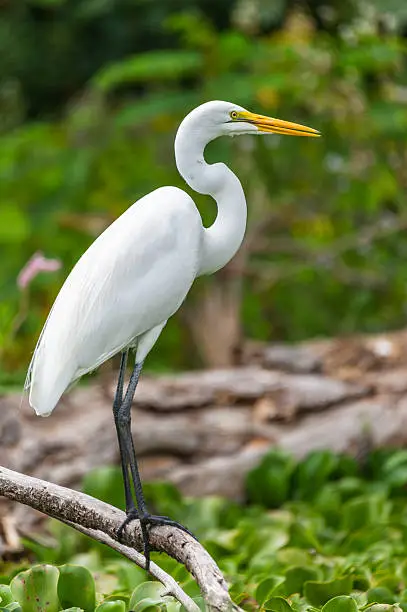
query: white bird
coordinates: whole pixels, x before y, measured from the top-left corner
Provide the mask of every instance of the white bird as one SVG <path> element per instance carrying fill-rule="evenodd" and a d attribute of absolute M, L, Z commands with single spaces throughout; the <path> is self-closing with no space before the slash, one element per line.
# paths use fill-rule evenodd
<path fill-rule="evenodd" d="M 224 163 L 207 164 L 203 158 L 206 144 L 221 135 L 262 134 L 282 134 L 302 136 L 320 136 L 316 130 L 297 124 L 254 114 L 237 105 L 221 101 L 211 101 L 198 107 L 185 117 L 178 130 L 175 141 L 175 155 L 178 171 L 190 187 L 199 193 L 211 195 L 217 203 L 218 212 L 215 222 L 208 228 L 204 228 L 199 212 L 190 196 L 181 189 L 171 186 L 161 187 L 140 199 L 128 209 L 102 233 L 82 256 L 69 274 L 54 303 L 37 343 L 28 372 L 26 386 L 29 390 L 29 402 L 39 416 L 49 416 L 67 387 L 117 353 L 122 352 L 120 371 L 113 409 L 119 444 L 125 491 L 127 517 L 118 535 L 131 520 L 139 519 L 143 533 L 147 569 L 149 565 L 148 526 L 167 524 L 185 528 L 166 517 L 157 517 L 148 513 L 142 491 L 130 428 L 130 411 L 138 380 L 145 358 L 157 340 L 167 321 L 179 309 L 196 277 L 215 272 L 226 265 L 240 247 L 245 234 L 247 211 L 245 197 L 240 181 Z M 126 393 L 123 399 L 124 376 L 129 349 L 135 352 L 135 364 Z M 137 507 L 131 493 L 131 481 L 134 487 Z"/>

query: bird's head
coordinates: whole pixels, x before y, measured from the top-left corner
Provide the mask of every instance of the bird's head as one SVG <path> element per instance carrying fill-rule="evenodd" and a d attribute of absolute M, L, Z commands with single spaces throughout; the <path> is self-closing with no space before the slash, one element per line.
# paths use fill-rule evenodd
<path fill-rule="evenodd" d="M 318 137 L 320 134 L 317 130 L 299 124 L 286 121 L 253 113 L 238 105 L 229 102 L 219 101 L 212 101 L 203 104 L 193 110 L 187 118 L 193 121 L 194 127 L 206 134 L 212 139 L 222 135 L 227 135 L 231 136 L 245 134 L 280 134 L 298 136 Z"/>

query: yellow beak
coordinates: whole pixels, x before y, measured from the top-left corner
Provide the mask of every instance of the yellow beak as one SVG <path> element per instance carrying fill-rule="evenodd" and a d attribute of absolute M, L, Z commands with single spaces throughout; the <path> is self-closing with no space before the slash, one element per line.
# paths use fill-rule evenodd
<path fill-rule="evenodd" d="M 237 118 L 252 123 L 262 132 L 298 136 L 319 137 L 321 134 L 316 130 L 312 128 L 299 124 L 265 116 L 248 112 L 240 112 Z"/>

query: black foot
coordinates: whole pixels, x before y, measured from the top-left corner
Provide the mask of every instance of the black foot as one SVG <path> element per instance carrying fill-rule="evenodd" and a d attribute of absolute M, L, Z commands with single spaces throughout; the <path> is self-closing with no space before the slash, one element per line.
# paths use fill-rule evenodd
<path fill-rule="evenodd" d="M 144 553 L 146 560 L 146 570 L 149 571 L 150 561 L 150 553 L 149 532 L 148 527 L 163 526 L 170 526 L 175 527 L 189 534 L 195 539 L 197 539 L 185 526 L 167 517 L 147 514 L 141 515 L 138 510 L 134 508 L 127 512 L 127 516 L 118 530 L 117 536 L 119 541 L 121 541 L 124 530 L 128 524 L 135 520 L 139 519 L 143 537 L 144 549 Z"/>

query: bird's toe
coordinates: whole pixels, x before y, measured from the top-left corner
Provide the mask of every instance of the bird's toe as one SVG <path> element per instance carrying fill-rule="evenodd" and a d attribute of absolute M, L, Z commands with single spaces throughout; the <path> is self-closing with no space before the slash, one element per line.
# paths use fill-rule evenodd
<path fill-rule="evenodd" d="M 132 509 L 126 512 L 127 515 L 125 520 L 124 520 L 120 526 L 117 531 L 117 538 L 119 542 L 122 542 L 123 535 L 124 531 L 128 524 L 135 520 L 139 520 L 140 519 L 138 510 L 135 508 Z"/>

